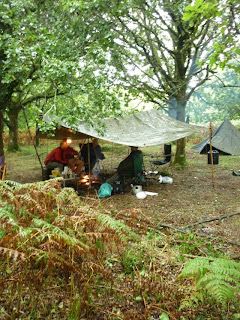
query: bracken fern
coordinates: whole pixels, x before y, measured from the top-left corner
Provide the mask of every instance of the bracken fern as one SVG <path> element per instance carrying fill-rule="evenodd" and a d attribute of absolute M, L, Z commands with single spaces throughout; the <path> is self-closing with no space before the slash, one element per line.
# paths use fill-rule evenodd
<path fill-rule="evenodd" d="M 203 301 L 204 296 L 208 296 L 210 299 L 215 301 L 225 307 L 229 301 L 236 301 L 236 297 L 239 295 L 240 281 L 240 264 L 234 261 L 226 259 L 214 258 L 197 258 L 187 262 L 185 266 L 180 275 L 180 278 L 191 279 L 195 282 L 195 291 L 190 300 L 183 301 L 181 308 L 183 308 L 186 306 L 191 306 L 191 301 L 197 303 L 198 303 L 198 300 Z"/>
<path fill-rule="evenodd" d="M 71 279 L 69 288 L 72 295 L 82 294 L 83 308 L 89 308 L 86 304 L 87 296 L 91 290 L 87 289 L 94 283 L 96 276 L 103 278 L 110 278 L 103 266 L 103 261 L 116 242 L 121 246 L 127 239 L 134 241 L 140 239 L 131 229 L 122 222 L 111 217 L 82 203 L 73 188 L 61 188 L 61 182 L 54 178 L 54 180 L 24 185 L 10 181 L 0 182 L 0 255 L 1 259 L 0 270 L 3 280 L 1 290 L 6 297 L 10 296 L 10 309 L 16 304 L 20 307 L 16 309 L 26 308 L 24 303 L 21 308 L 22 299 L 17 289 L 24 285 L 25 294 L 30 295 L 32 291 L 40 293 L 43 288 L 47 288 L 50 274 L 62 279 L 67 282 Z M 38 303 L 31 303 L 36 310 Z M 98 242 L 104 243 L 100 250 Z M 20 315 L 14 314 L 13 318 Z"/>

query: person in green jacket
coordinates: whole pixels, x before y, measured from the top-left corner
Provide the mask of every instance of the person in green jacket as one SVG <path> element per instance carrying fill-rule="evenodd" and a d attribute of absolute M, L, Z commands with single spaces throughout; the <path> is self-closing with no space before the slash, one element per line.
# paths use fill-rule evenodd
<path fill-rule="evenodd" d="M 117 169 L 117 173 L 116 173 L 110 178 L 106 181 L 107 183 L 112 184 L 114 181 L 121 180 L 124 178 L 128 179 L 136 177 L 138 174 L 142 172 L 143 160 L 143 156 L 142 151 L 138 150 L 138 147 L 131 146 L 131 153 L 121 162 L 120 163 Z"/>

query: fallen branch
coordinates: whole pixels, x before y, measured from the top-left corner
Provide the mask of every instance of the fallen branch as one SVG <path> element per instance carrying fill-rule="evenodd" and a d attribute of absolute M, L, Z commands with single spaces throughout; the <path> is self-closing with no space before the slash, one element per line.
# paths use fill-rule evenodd
<path fill-rule="evenodd" d="M 216 241 L 220 240 L 219 241 L 221 242 L 230 244 L 238 246 L 240 246 L 240 242 L 236 242 L 229 240 L 223 240 L 219 238 L 216 236 L 211 236 L 204 233 L 202 233 L 194 232 L 195 235 L 200 237 L 204 237 L 204 238 Z M 190 234 L 192 232 L 189 230 L 183 230 L 189 226 L 186 226 L 184 228 L 176 227 L 169 225 L 158 223 L 157 226 L 157 230 L 158 230 L 161 228 L 172 229 L 178 232 L 186 234 Z M 233 214 L 231 215 L 237 215 L 237 213 Z M 195 223 L 198 224 L 200 223 Z M 238 214 L 240 214 L 239 212 Z M 195 225 L 194 223 L 193 225 Z M 188 225 L 190 226 L 192 225 Z"/>
<path fill-rule="evenodd" d="M 164 228 L 172 229 L 180 232 L 181 233 L 189 233 L 189 231 L 186 231 L 179 227 L 175 227 L 173 226 L 160 223 L 159 224 L 158 222 L 157 227 Z"/>
<path fill-rule="evenodd" d="M 206 223 L 218 220 L 222 220 L 228 218 L 238 215 L 240 215 L 240 212 L 236 212 L 238 213 L 233 213 L 231 214 L 218 217 L 210 219 L 204 220 L 191 224 L 188 225 L 184 227 L 184 229 L 193 227 L 193 226 Z"/>

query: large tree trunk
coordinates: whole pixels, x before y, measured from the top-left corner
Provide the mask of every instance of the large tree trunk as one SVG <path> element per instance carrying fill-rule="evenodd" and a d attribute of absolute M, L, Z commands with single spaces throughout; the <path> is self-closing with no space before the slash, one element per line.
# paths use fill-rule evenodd
<path fill-rule="evenodd" d="M 0 156 L 3 156 L 4 154 L 4 147 L 3 138 L 4 122 L 3 112 L 4 111 L 0 110 Z"/>
<path fill-rule="evenodd" d="M 15 152 L 19 150 L 18 137 L 18 118 L 20 110 L 19 108 L 13 108 L 15 109 L 10 109 L 8 113 L 9 119 L 9 136 L 8 151 Z"/>
<path fill-rule="evenodd" d="M 186 142 L 185 138 L 184 138 L 177 140 L 177 144 L 175 158 L 173 162 L 173 164 L 178 164 L 182 166 L 184 166 L 186 162 L 186 155 L 185 148 Z M 185 122 L 185 112 L 186 102 L 184 101 L 185 102 L 180 102 L 178 103 L 177 116 L 177 120 L 184 122 Z"/>

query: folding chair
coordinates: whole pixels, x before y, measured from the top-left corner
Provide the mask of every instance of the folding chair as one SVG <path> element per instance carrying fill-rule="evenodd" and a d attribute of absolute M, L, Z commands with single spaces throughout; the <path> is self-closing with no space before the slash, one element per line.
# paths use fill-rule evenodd
<path fill-rule="evenodd" d="M 119 182 L 121 182 L 122 189 L 124 189 L 127 185 L 131 185 L 132 183 L 137 184 L 141 184 L 143 181 L 145 176 L 144 173 L 143 154 L 141 151 L 137 151 L 139 152 L 135 152 L 132 157 L 132 163 L 131 168 L 128 172 L 127 170 L 124 172 L 119 173 Z"/>
<path fill-rule="evenodd" d="M 0 178 L 3 182 L 5 180 L 6 170 L 5 158 L 6 157 L 2 156 L 0 158 Z"/>
<path fill-rule="evenodd" d="M 151 157 L 153 159 L 155 157 L 156 157 L 156 160 L 151 160 L 150 161 L 151 164 L 158 166 L 164 165 L 171 162 L 171 155 L 172 157 L 171 150 L 171 145 L 164 144 L 164 155 L 154 156 L 153 154 Z M 159 160 L 159 157 L 160 159 L 161 157 L 165 159 Z"/>

